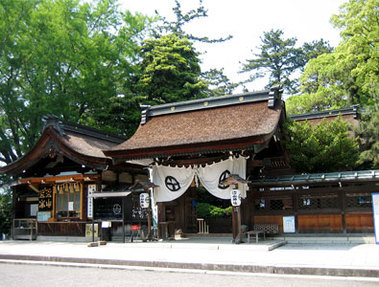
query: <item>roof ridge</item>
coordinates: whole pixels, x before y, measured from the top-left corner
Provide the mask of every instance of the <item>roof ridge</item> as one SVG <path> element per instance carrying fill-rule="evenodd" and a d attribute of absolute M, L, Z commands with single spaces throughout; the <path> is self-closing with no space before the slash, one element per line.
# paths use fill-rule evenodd
<path fill-rule="evenodd" d="M 148 105 L 141 105 L 142 112 L 141 121 L 142 125 L 146 123 L 149 118 L 163 115 L 187 112 L 208 109 L 223 107 L 227 106 L 251 103 L 255 102 L 268 101 L 269 108 L 273 108 L 275 105 L 275 101 L 281 99 L 281 95 L 283 90 L 278 87 L 273 87 L 269 90 L 266 90 L 251 92 L 242 93 L 231 95 L 204 98 L 184 101 L 164 104 L 152 106 Z"/>
<path fill-rule="evenodd" d="M 359 105 L 352 105 L 352 106 L 339 109 L 328 110 L 322 111 L 311 112 L 300 114 L 298 114 L 288 115 L 288 117 L 294 120 L 301 120 L 318 118 L 323 117 L 333 117 L 341 115 L 346 115 L 353 114 L 355 119 L 356 118 L 358 117 L 358 113 Z"/>

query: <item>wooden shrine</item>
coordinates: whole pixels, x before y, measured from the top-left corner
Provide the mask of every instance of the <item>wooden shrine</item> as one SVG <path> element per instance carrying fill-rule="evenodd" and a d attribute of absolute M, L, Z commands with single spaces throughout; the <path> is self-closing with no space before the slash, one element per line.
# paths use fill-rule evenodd
<path fill-rule="evenodd" d="M 112 165 L 112 159 L 103 154 L 102 149 L 111 148 L 123 142 L 123 138 L 94 129 L 60 120 L 53 116 L 44 118 L 45 123 L 41 137 L 30 151 L 20 159 L 0 169 L 1 173 L 6 173 L 14 179 L 12 183 L 14 209 L 13 218 L 16 222 L 22 219 L 35 220 L 37 236 L 85 236 L 86 225 L 91 223 L 94 214 L 92 194 L 108 188 L 116 188 L 133 185 L 137 179 L 146 180 L 147 176 L 141 165 L 126 162 L 116 165 Z"/>

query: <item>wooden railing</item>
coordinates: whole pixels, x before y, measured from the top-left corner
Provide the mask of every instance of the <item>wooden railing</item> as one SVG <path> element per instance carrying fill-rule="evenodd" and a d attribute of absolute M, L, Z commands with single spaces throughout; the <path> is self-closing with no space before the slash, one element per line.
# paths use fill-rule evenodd
<path fill-rule="evenodd" d="M 32 218 L 24 218 L 22 219 L 14 219 L 13 222 L 12 233 L 14 241 L 15 240 L 20 239 L 24 239 L 35 240 L 37 237 L 37 231 L 38 233 L 37 224 L 37 220 Z"/>

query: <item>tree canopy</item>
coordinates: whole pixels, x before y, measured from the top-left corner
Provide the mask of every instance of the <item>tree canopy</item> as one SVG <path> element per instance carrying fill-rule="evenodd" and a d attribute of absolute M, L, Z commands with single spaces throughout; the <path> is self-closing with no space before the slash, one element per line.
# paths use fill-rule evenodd
<path fill-rule="evenodd" d="M 357 130 L 358 139 L 359 143 L 360 151 L 358 162 L 357 162 L 360 168 L 367 169 L 373 168 L 376 169 L 379 167 L 379 112 L 372 106 L 367 108 L 366 112 L 362 116 L 362 120 L 360 126 Z"/>
<path fill-rule="evenodd" d="M 351 170 L 356 166 L 356 162 L 358 158 L 358 148 L 357 139 L 351 138 L 348 132 L 349 128 L 347 123 L 340 118 L 331 122 L 325 119 L 313 126 L 308 121 L 300 122 L 289 121 L 286 125 L 286 135 L 288 140 L 284 143 L 290 154 L 291 166 L 295 168 L 297 172 L 329 172 L 343 170 Z"/>
<path fill-rule="evenodd" d="M 378 17 L 378 0 L 349 0 L 341 6 L 339 14 L 332 16 L 332 22 L 335 27 L 341 30 L 340 34 L 342 39 L 341 43 L 337 46 L 333 52 L 323 54 L 309 61 L 301 78 L 301 95 L 290 97 L 286 102 L 287 113 L 292 114 L 343 108 L 350 105 L 359 104 L 363 113 L 360 130 L 356 131 L 359 138 L 360 153 L 358 163 L 360 168 L 375 168 L 379 167 L 378 152 L 378 144 L 379 136 L 378 125 L 379 103 L 378 99 L 379 85 L 379 71 L 378 36 L 379 32 Z"/>
<path fill-rule="evenodd" d="M 54 114 L 63 119 L 78 122 L 89 123 L 95 127 L 103 124 L 98 117 L 107 102 L 118 95 L 130 93 L 131 82 L 138 72 L 135 64 L 138 60 L 139 46 L 151 19 L 139 14 L 120 13 L 114 0 L 100 0 L 82 4 L 76 0 L 18 0 L 20 1 L 6 0 L 0 2 L 0 144 L 0 162 L 8 163 L 19 157 L 35 143 L 41 129 L 41 119 L 43 115 Z"/>
<path fill-rule="evenodd" d="M 200 42 L 210 44 L 221 43 L 229 40 L 233 37 L 230 35 L 223 37 L 212 39 L 206 36 L 201 36 L 190 34 L 185 31 L 185 25 L 188 24 L 197 19 L 203 18 L 208 16 L 208 10 L 203 5 L 203 1 L 199 0 L 199 5 L 196 9 L 192 9 L 186 12 L 183 11 L 180 2 L 176 0 L 175 5 L 172 9 L 175 15 L 175 21 L 168 21 L 165 17 L 160 17 L 158 28 L 159 34 L 157 36 L 158 39 L 162 34 L 172 34 L 181 39 L 188 39 L 191 43 Z M 223 69 L 211 69 L 207 71 L 202 71 L 200 77 L 208 86 L 205 92 L 209 96 L 218 96 L 232 93 L 234 89 L 240 85 L 240 83 L 232 83 L 226 75 L 224 74 Z"/>
<path fill-rule="evenodd" d="M 297 71 L 302 70 L 309 60 L 318 56 L 321 54 L 330 52 L 331 48 L 328 43 L 323 40 L 315 41 L 308 43 L 304 43 L 302 47 L 296 47 L 297 39 L 296 37 L 285 39 L 284 37 L 284 33 L 281 29 L 265 32 L 261 38 L 261 45 L 258 47 L 259 53 L 254 54 L 254 58 L 246 60 L 246 63 L 244 63 L 241 72 L 245 72 L 252 73 L 246 82 L 251 82 L 262 77 L 269 76 L 269 82 L 266 88 L 278 86 L 284 89 L 287 93 L 294 94 L 298 92 L 298 78 L 293 74 Z"/>
<path fill-rule="evenodd" d="M 214 43 L 223 42 L 228 40 L 232 38 L 232 36 L 222 37 L 215 39 L 211 39 L 206 36 L 200 36 L 189 34 L 185 31 L 184 26 L 194 20 L 208 16 L 208 11 L 203 5 L 203 0 L 199 0 L 199 6 L 186 12 L 183 11 L 181 7 L 180 1 L 175 0 L 175 7 L 172 8 L 176 19 L 173 21 L 168 21 L 165 17 L 160 17 L 161 23 L 158 28 L 159 31 L 164 34 L 164 33 L 173 34 L 180 38 L 186 38 L 190 41 L 197 41 L 207 43 Z"/>
<path fill-rule="evenodd" d="M 292 97 L 287 101 L 288 113 L 298 113 L 339 108 L 354 104 L 360 104 L 362 107 L 367 106 L 374 106 L 378 112 L 379 71 L 378 38 L 379 30 L 377 10 L 378 4 L 378 0 L 350 0 L 341 6 L 339 15 L 333 16 L 332 21 L 335 27 L 341 30 L 341 36 L 342 40 L 332 53 L 327 53 L 320 56 L 309 61 L 301 78 L 302 86 L 301 85 L 302 96 Z"/>
<path fill-rule="evenodd" d="M 206 90 L 206 85 L 199 77 L 201 72 L 198 55 L 194 49 L 192 43 L 185 38 L 179 38 L 174 34 L 161 36 L 159 39 L 146 39 L 141 49 L 143 57 L 141 66 L 142 74 L 137 84 L 144 98 L 144 102 L 150 104 L 159 104 L 198 98 L 203 96 L 202 91 Z"/>

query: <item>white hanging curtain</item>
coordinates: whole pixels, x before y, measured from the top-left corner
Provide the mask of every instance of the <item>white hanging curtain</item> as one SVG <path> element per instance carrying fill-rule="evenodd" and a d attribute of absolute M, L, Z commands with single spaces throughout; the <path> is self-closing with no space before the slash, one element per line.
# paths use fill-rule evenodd
<path fill-rule="evenodd" d="M 231 186 L 226 187 L 224 186 L 220 186 L 219 183 L 227 178 L 232 174 L 238 175 L 245 180 L 246 174 L 246 158 L 241 156 L 237 158 L 231 157 L 226 160 L 203 167 L 199 167 L 197 173 L 201 183 L 207 191 L 216 197 L 223 199 L 230 199 Z M 241 192 L 241 196 L 246 199 L 247 184 L 239 184 L 238 188 Z"/>
<path fill-rule="evenodd" d="M 154 200 L 157 202 L 166 202 L 174 200 L 180 197 L 190 186 L 195 176 L 198 176 L 201 183 L 208 192 L 217 197 L 223 199 L 230 199 L 230 193 L 233 187 L 229 186 L 220 186 L 219 183 L 233 174 L 239 175 L 241 178 L 245 179 L 246 173 L 246 158 L 241 156 L 237 158 L 231 157 L 226 160 L 203 167 L 174 167 L 158 165 L 154 165 L 152 168 L 152 179 L 154 184 L 159 187 L 154 188 Z M 238 184 L 238 189 L 240 190 L 242 198 L 246 198 L 247 184 Z"/>
<path fill-rule="evenodd" d="M 178 167 L 162 166 L 154 165 L 152 169 L 152 173 L 153 183 L 159 187 L 154 188 L 154 195 L 156 202 L 166 202 L 174 200 L 178 198 L 188 189 L 192 182 L 195 174 L 195 170 L 191 167 Z"/>

